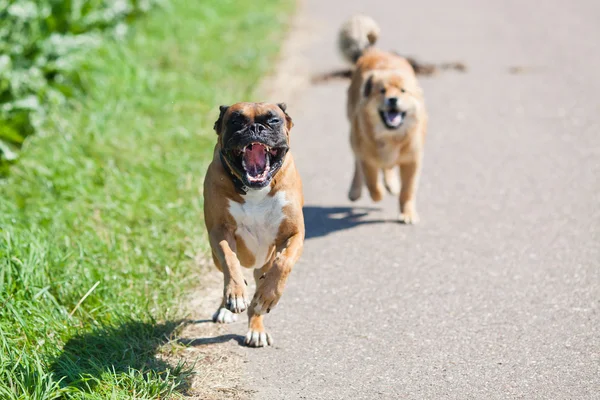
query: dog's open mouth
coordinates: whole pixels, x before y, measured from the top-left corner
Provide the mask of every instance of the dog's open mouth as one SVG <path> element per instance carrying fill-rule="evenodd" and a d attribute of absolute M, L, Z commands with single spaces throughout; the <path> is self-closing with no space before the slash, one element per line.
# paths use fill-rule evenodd
<path fill-rule="evenodd" d="M 406 112 L 398 109 L 389 109 L 384 111 L 382 110 L 379 111 L 381 119 L 385 126 L 389 129 L 396 129 L 401 126 L 406 116 Z"/>
<path fill-rule="evenodd" d="M 286 148 L 280 148 L 270 147 L 262 143 L 253 142 L 241 149 L 233 150 L 233 155 L 236 163 L 244 175 L 245 179 L 250 186 L 261 187 L 266 186 L 272 177 L 282 165 L 283 158 L 287 150 Z"/>

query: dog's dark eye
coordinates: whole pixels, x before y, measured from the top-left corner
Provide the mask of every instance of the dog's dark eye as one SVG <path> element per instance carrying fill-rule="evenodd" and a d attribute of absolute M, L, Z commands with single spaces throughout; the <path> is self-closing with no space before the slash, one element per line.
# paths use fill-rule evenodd
<path fill-rule="evenodd" d="M 230 125 L 235 129 L 239 129 L 243 127 L 244 125 L 244 121 L 241 120 L 236 118 L 236 119 L 231 120 Z"/>
<path fill-rule="evenodd" d="M 399 90 L 403 93 L 404 93 L 407 91 L 403 88 L 402 88 Z"/>
<path fill-rule="evenodd" d="M 236 113 L 234 113 L 230 118 L 228 122 L 228 125 L 232 128 L 236 130 L 242 129 L 248 122 L 248 118 L 243 115 Z"/>
<path fill-rule="evenodd" d="M 384 94 L 386 93 L 386 88 L 381 88 L 380 91 L 383 95 Z"/>
<path fill-rule="evenodd" d="M 280 123 L 282 121 L 278 118 L 273 118 L 269 119 L 268 123 L 271 125 L 276 125 Z"/>

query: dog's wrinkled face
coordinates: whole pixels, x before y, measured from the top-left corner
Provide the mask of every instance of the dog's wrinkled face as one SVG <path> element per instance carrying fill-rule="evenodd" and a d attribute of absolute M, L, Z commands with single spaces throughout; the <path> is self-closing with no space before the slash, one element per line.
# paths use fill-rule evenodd
<path fill-rule="evenodd" d="M 267 186 L 283 164 L 284 158 L 289 149 L 289 132 L 293 124 L 291 119 L 287 113 L 285 104 L 253 103 L 238 103 L 231 106 L 221 106 L 219 119 L 215 123 L 215 129 L 219 137 L 220 150 L 231 171 L 248 187 L 257 189 Z"/>
<path fill-rule="evenodd" d="M 416 114 L 419 108 L 421 96 L 421 89 L 411 82 L 407 82 L 400 76 L 391 71 L 384 71 L 386 72 L 375 73 L 370 76 L 365 83 L 363 89 L 363 94 L 367 103 L 369 110 L 373 117 L 379 119 L 382 125 L 388 130 L 402 133 L 412 125 L 416 120 Z"/>

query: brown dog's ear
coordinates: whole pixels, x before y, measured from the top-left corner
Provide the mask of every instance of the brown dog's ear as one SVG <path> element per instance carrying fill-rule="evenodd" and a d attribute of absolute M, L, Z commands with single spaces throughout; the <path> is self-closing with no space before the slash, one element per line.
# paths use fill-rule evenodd
<path fill-rule="evenodd" d="M 373 75 L 370 75 L 367 80 L 364 84 L 363 89 L 363 93 L 364 97 L 369 97 L 371 93 L 373 85 Z"/>
<path fill-rule="evenodd" d="M 220 131 L 224 116 L 229 107 L 229 106 L 222 105 L 218 108 L 220 109 L 220 114 L 217 120 L 214 124 L 214 127 L 213 127 L 217 134 L 217 135 L 220 134 Z"/>
<path fill-rule="evenodd" d="M 287 110 L 287 106 L 286 103 L 277 103 L 277 105 L 284 113 L 286 120 L 286 125 L 288 132 L 294 125 L 292 119 L 286 111 Z"/>

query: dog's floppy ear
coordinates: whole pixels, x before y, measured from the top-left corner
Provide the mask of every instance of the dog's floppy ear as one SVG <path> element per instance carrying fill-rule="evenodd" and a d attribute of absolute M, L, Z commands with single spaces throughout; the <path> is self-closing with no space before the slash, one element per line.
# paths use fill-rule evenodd
<path fill-rule="evenodd" d="M 222 105 L 218 108 L 220 109 L 220 113 L 218 118 L 213 127 L 217 134 L 217 135 L 221 133 L 220 132 L 222 126 L 223 118 L 225 114 L 229 107 L 229 106 Z"/>
<path fill-rule="evenodd" d="M 277 105 L 284 113 L 286 120 L 286 125 L 288 132 L 294 125 L 292 119 L 286 111 L 287 110 L 287 106 L 286 103 L 277 103 Z"/>
<path fill-rule="evenodd" d="M 363 96 L 365 97 L 369 97 L 371 93 L 373 86 L 373 75 L 371 74 L 366 81 L 363 86 Z"/>

